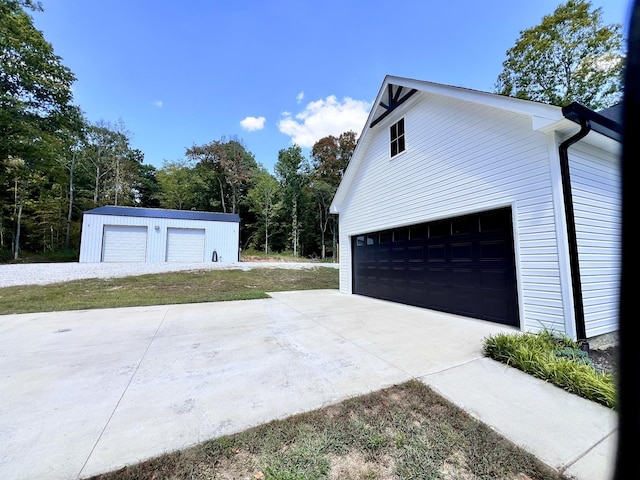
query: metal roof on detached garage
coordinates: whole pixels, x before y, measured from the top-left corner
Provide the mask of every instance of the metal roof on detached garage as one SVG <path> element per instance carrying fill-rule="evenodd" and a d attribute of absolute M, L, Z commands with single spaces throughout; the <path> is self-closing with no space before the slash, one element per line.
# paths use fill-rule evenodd
<path fill-rule="evenodd" d="M 214 212 L 207 212 L 187 210 L 176 210 L 149 208 L 133 207 L 108 206 L 103 206 L 84 212 L 86 214 L 123 216 L 132 217 L 157 218 L 210 221 L 225 222 L 232 222 L 239 223 L 240 219 L 239 215 L 226 213 Z"/>

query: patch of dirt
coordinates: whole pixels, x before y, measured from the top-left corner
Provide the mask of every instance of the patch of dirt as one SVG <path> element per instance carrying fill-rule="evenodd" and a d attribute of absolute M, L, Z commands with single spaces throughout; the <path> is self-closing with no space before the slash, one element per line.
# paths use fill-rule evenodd
<path fill-rule="evenodd" d="M 464 453 L 460 451 L 455 451 L 449 458 L 445 460 L 444 464 L 440 471 L 444 480 L 472 480 L 476 478 L 472 471 L 468 468 L 466 459 L 464 457 Z"/>
<path fill-rule="evenodd" d="M 393 459 L 387 456 L 383 456 L 374 462 L 367 461 L 362 453 L 358 452 L 350 452 L 345 455 L 329 455 L 331 465 L 329 475 L 329 479 L 334 480 L 357 480 L 366 479 L 391 480 L 396 478 L 393 474 L 394 463 Z"/>
<path fill-rule="evenodd" d="M 593 348 L 589 350 L 589 357 L 595 368 L 615 376 L 618 372 L 619 366 L 619 345 L 602 348 L 597 349 Z"/>
<path fill-rule="evenodd" d="M 258 455 L 252 454 L 248 452 L 236 451 L 231 457 L 222 459 L 213 463 L 209 463 L 205 461 L 197 463 L 197 467 L 192 468 L 192 474 L 191 478 L 225 480 L 248 479 L 260 478 L 256 474 L 259 462 Z M 178 477 L 168 477 L 172 479 Z"/>

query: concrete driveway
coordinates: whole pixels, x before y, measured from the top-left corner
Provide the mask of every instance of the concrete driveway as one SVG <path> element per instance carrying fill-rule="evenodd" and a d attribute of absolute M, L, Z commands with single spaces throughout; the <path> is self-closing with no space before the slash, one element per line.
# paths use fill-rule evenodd
<path fill-rule="evenodd" d="M 418 377 L 460 404 L 473 401 L 468 410 L 496 428 L 553 466 L 607 474 L 615 441 L 616 417 L 611 411 L 482 357 L 482 342 L 486 336 L 514 329 L 485 322 L 328 290 L 273 293 L 271 299 L 246 301 L 0 316 L 0 478 L 65 480 L 90 476 L 209 439 L 409 380 Z M 573 443 L 557 446 L 544 444 L 551 435 L 548 429 L 559 429 Z M 532 424 L 523 427 L 509 415 L 509 403 L 516 414 Z M 536 400 L 528 406 L 528 389 L 535 389 Z M 505 396 L 500 392 L 512 389 L 508 381 L 520 386 Z M 550 413 L 559 401 L 563 408 Z"/>

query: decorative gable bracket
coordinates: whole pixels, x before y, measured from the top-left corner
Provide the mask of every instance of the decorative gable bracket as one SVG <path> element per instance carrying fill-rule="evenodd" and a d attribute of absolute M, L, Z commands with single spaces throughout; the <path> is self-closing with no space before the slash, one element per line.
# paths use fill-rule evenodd
<path fill-rule="evenodd" d="M 372 128 L 385 118 L 388 115 L 402 104 L 418 91 L 418 90 L 414 88 L 403 94 L 404 86 L 395 86 L 390 84 L 387 86 L 386 103 L 380 100 L 379 106 L 383 108 L 384 110 L 377 118 L 373 119 L 369 127 Z M 394 93 L 394 86 L 396 91 Z"/>

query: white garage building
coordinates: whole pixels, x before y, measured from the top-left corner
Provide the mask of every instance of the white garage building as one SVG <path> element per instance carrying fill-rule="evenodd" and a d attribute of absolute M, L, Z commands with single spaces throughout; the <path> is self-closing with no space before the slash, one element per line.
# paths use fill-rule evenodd
<path fill-rule="evenodd" d="M 237 214 L 130 207 L 104 206 L 84 212 L 83 219 L 79 262 L 84 263 L 113 262 L 179 262 L 188 263 L 211 262 L 235 263 L 239 261 L 239 225 L 240 219 Z"/>
<path fill-rule="evenodd" d="M 596 112 L 574 102 L 564 108 L 457 87 L 387 75 L 330 208 L 340 218 L 340 291 L 363 295 L 515 326 L 525 331 L 549 330 L 580 340 L 617 333 L 621 258 L 621 124 L 616 120 L 618 107 Z"/>

